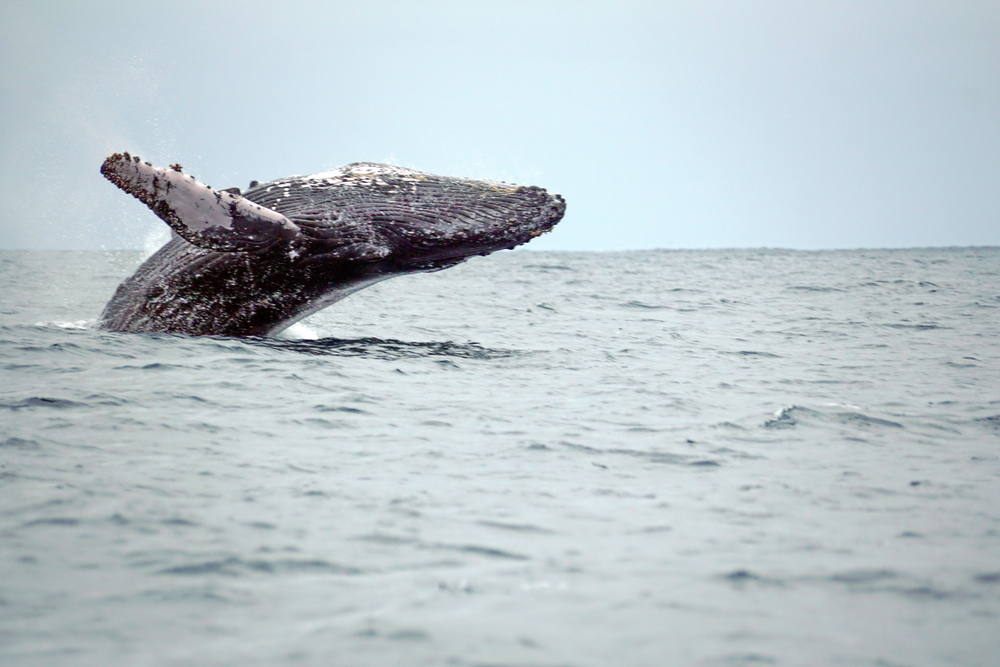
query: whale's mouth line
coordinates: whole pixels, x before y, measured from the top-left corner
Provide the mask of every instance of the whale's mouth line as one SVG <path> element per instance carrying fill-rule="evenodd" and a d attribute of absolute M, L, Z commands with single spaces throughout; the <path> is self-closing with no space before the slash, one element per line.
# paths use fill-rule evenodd
<path fill-rule="evenodd" d="M 551 230 L 560 217 L 546 211 L 533 210 L 503 219 L 466 220 L 461 224 L 450 228 L 433 221 L 429 223 L 424 220 L 375 219 L 372 224 L 393 249 L 391 257 L 396 262 L 412 265 L 429 262 L 445 262 L 449 266 L 471 256 L 483 256 L 499 250 L 516 248 Z"/>

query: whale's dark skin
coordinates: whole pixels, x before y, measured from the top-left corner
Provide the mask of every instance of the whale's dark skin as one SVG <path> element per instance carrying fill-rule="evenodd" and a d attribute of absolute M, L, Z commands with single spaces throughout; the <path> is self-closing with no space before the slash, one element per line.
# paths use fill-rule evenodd
<path fill-rule="evenodd" d="M 565 202 L 541 188 L 438 176 L 390 165 L 356 163 L 322 174 L 284 178 L 264 184 L 252 183 L 249 190 L 215 190 L 182 173 L 179 164 L 162 170 L 126 153 L 110 155 L 100 170 L 108 179 L 144 203 L 175 230 L 175 236 L 120 285 L 101 316 L 100 327 L 120 332 L 168 332 L 195 335 L 272 336 L 299 320 L 375 282 L 403 274 L 444 269 L 473 256 L 516 247 L 551 229 L 564 216 Z"/>

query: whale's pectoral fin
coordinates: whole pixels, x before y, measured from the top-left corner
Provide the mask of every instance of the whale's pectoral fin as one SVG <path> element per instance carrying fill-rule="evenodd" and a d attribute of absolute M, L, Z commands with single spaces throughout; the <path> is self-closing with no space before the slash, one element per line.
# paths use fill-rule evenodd
<path fill-rule="evenodd" d="M 166 169 L 157 168 L 137 157 L 116 153 L 107 158 L 101 168 L 101 173 L 117 186 L 143 202 L 182 237 L 194 245 L 209 250 L 226 252 L 263 250 L 281 242 L 307 241 L 296 224 L 280 213 L 250 201 L 231 190 L 216 190 L 182 173 L 178 164 Z"/>

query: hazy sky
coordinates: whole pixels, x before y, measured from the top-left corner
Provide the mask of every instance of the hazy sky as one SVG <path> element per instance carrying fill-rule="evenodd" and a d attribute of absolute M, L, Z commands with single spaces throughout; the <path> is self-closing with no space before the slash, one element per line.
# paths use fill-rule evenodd
<path fill-rule="evenodd" d="M 732 1 L 382 1 L 98 2 L 0 0 L 0 248 L 138 248 L 162 222 L 98 174 L 105 155 L 126 150 L 162 166 L 177 161 L 202 181 L 219 188 L 314 172 L 361 160 L 388 162 L 438 173 L 540 185 L 567 198 L 567 216 L 554 232 L 532 242 L 533 249 L 600 249 L 740 247 L 822 248 L 1000 245 L 1000 1 Z"/>

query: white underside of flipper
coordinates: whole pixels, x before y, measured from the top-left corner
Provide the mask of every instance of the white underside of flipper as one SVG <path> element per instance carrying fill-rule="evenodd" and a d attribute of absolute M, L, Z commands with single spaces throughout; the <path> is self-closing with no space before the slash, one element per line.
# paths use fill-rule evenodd
<path fill-rule="evenodd" d="M 302 239 L 301 229 L 284 215 L 266 207 L 256 204 L 233 192 L 217 190 L 182 173 L 178 165 L 164 170 L 130 155 L 117 153 L 107 158 L 101 169 L 103 175 L 118 186 L 144 203 L 188 242 L 206 249 L 218 251 L 251 251 L 270 246 L 279 241 L 291 242 Z"/>

